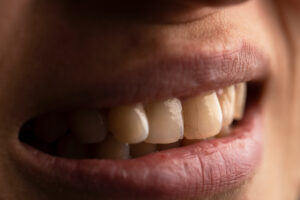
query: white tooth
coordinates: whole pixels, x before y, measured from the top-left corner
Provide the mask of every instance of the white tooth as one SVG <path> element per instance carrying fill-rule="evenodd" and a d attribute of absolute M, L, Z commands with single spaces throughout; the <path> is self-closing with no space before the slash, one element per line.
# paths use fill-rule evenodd
<path fill-rule="evenodd" d="M 183 129 L 182 106 L 180 100 L 176 99 L 177 98 L 173 98 L 168 100 L 162 101 L 158 101 L 154 103 L 148 105 L 146 108 L 149 124 L 149 135 L 145 142 L 150 143 L 163 144 L 172 143 L 177 141 L 183 138 Z"/>
<path fill-rule="evenodd" d="M 95 158 L 108 159 L 129 159 L 130 156 L 129 151 L 129 145 L 124 143 L 122 143 L 115 139 L 112 135 L 108 135 L 106 139 L 103 142 L 95 144 L 94 143 L 93 154 Z"/>
<path fill-rule="evenodd" d="M 84 144 L 95 143 L 103 141 L 105 138 L 107 133 L 107 129 L 106 129 L 103 117 L 98 111 L 94 110 L 80 110 L 70 114 L 70 127 L 72 134 L 73 134 L 77 137 L 80 142 Z"/>
<path fill-rule="evenodd" d="M 210 137 L 217 135 L 220 131 L 222 126 L 222 112 L 219 101 L 215 92 L 214 92 L 203 95 L 200 95 L 186 99 L 183 103 L 183 110 L 184 122 L 185 130 L 184 137 L 188 139 L 202 139 Z"/>
<path fill-rule="evenodd" d="M 68 127 L 65 119 L 63 115 L 61 114 L 50 114 L 39 117 L 35 121 L 34 126 L 34 130 L 36 137 L 45 142 L 51 143 L 58 139 L 60 137 L 66 134 Z"/>
<path fill-rule="evenodd" d="M 240 83 L 235 85 L 235 95 L 236 93 L 235 102 L 235 109 L 234 118 L 238 120 L 240 120 L 243 116 L 246 99 L 247 89 L 246 83 Z"/>
<path fill-rule="evenodd" d="M 161 144 L 157 145 L 157 149 L 160 150 L 160 151 L 169 149 L 179 147 L 181 144 L 181 140 L 173 143 L 167 144 Z"/>
<path fill-rule="evenodd" d="M 224 89 L 220 90 L 220 94 L 218 95 L 223 115 L 223 126 L 227 126 L 232 123 L 234 114 L 235 100 L 235 90 L 234 86 L 231 86 Z"/>
<path fill-rule="evenodd" d="M 130 155 L 133 157 L 138 157 L 149 154 L 156 151 L 156 144 L 145 143 L 143 142 L 144 143 L 134 144 L 130 145 Z"/>
<path fill-rule="evenodd" d="M 109 129 L 117 140 L 121 141 L 120 142 L 132 144 L 138 143 L 143 141 L 148 137 L 149 131 L 149 127 L 147 117 L 143 108 L 142 104 L 136 104 L 134 105 L 126 106 L 122 106 L 115 108 L 112 109 L 109 114 Z"/>
<path fill-rule="evenodd" d="M 59 140 L 56 146 L 56 154 L 59 156 L 61 156 L 69 158 L 73 158 L 77 159 L 84 158 L 87 156 L 87 152 L 85 147 L 84 145 L 79 143 L 75 137 L 73 135 L 69 134 L 70 135 L 66 135 L 60 139 Z"/>

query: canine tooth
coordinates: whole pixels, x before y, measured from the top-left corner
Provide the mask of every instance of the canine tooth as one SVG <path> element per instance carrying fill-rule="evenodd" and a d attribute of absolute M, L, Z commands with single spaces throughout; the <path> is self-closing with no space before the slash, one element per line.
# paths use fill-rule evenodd
<path fill-rule="evenodd" d="M 129 154 L 129 145 L 125 143 L 123 143 L 115 139 L 112 135 L 108 135 L 106 139 L 103 142 L 95 144 L 94 143 L 93 154 L 95 158 L 108 159 L 129 159 L 130 155 Z"/>
<path fill-rule="evenodd" d="M 181 140 L 173 143 L 167 144 L 161 144 L 157 145 L 157 149 L 160 150 L 160 151 L 169 149 L 179 147 L 181 144 Z"/>
<path fill-rule="evenodd" d="M 235 85 L 236 96 L 235 99 L 235 109 L 234 118 L 238 120 L 242 118 L 243 116 L 245 104 L 246 101 L 247 89 L 246 83 L 240 83 Z"/>
<path fill-rule="evenodd" d="M 45 142 L 51 143 L 58 139 L 60 137 L 66 134 L 68 128 L 67 124 L 63 115 L 57 114 L 50 114 L 39 117 L 35 121 L 34 126 L 34 130 L 36 137 Z"/>
<path fill-rule="evenodd" d="M 158 101 L 148 105 L 146 108 L 146 112 L 148 117 L 149 125 L 149 135 L 145 142 L 150 143 L 163 144 L 172 143 L 177 141 L 183 137 L 183 132 L 184 128 L 182 114 L 182 106 L 180 101 L 176 98 L 172 98 L 164 101 Z"/>
<path fill-rule="evenodd" d="M 142 104 L 136 104 L 134 105 L 126 106 L 122 106 L 115 108 L 112 109 L 109 114 L 109 129 L 117 140 L 121 141 L 120 142 L 132 144 L 138 143 L 143 141 L 148 137 L 149 131 L 149 127 L 147 117 L 143 108 Z"/>
<path fill-rule="evenodd" d="M 210 137 L 216 135 L 220 132 L 222 125 L 222 112 L 219 101 L 215 92 L 204 95 L 200 95 L 186 99 L 183 103 L 183 110 L 184 122 L 185 130 L 184 137 L 188 139 L 202 139 Z"/>
<path fill-rule="evenodd" d="M 156 151 L 156 146 L 158 145 L 154 144 L 146 143 L 142 142 L 144 143 L 134 144 L 130 145 L 130 155 L 133 157 L 139 157 L 144 155 L 149 154 Z"/>
<path fill-rule="evenodd" d="M 104 121 L 103 117 L 98 111 L 94 110 L 80 110 L 70 114 L 70 127 L 72 134 L 73 134 L 77 137 L 80 142 L 84 144 L 95 143 L 103 141 L 106 136 L 107 132 Z"/>
<path fill-rule="evenodd" d="M 77 159 L 84 158 L 87 156 L 87 152 L 84 145 L 77 141 L 77 140 L 73 135 L 69 134 L 70 135 L 66 135 L 59 140 L 56 146 L 56 154 L 64 157 Z"/>
<path fill-rule="evenodd" d="M 223 126 L 226 126 L 232 123 L 234 115 L 235 99 L 235 90 L 234 86 L 230 86 L 221 90 L 220 94 L 218 95 L 223 115 Z"/>

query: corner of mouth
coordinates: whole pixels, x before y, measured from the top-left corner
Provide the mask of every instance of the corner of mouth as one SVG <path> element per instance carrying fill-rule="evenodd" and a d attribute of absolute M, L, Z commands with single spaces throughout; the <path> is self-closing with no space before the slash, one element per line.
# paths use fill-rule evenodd
<path fill-rule="evenodd" d="M 188 146 L 177 148 L 155 153 L 139 158 L 122 161 L 87 159 L 75 160 L 51 156 L 29 146 L 22 144 L 16 145 L 18 154 L 13 156 L 18 166 L 24 166 L 23 173 L 38 173 L 42 183 L 57 182 L 83 191 L 87 189 L 94 191 L 97 196 L 108 195 L 114 198 L 128 197 L 128 199 L 144 199 L 146 193 L 149 199 L 168 199 L 170 195 L 176 199 L 184 196 L 189 198 L 202 197 L 224 191 L 239 186 L 248 178 L 252 176 L 259 162 L 262 151 L 261 128 L 261 114 L 259 110 L 258 100 L 246 110 L 245 119 L 232 131 L 232 135 L 222 138 L 215 138 Z M 210 53 L 195 49 L 193 54 L 182 53 L 179 55 L 169 54 L 138 62 L 129 73 L 123 73 L 108 82 L 100 82 L 93 87 L 89 88 L 94 100 L 89 99 L 89 107 L 101 108 L 107 106 L 112 106 L 129 103 L 144 102 L 173 97 L 184 98 L 229 86 L 235 84 L 249 81 L 257 83 L 261 90 L 268 71 L 268 59 L 260 50 L 247 43 L 243 43 L 237 50 L 223 51 L 216 53 Z M 77 105 L 81 107 L 85 105 Z"/>
<path fill-rule="evenodd" d="M 47 184 L 55 183 L 64 187 L 70 187 L 83 192 L 88 190 L 94 192 L 96 196 L 109 196 L 113 199 L 170 199 L 195 198 L 212 196 L 216 194 L 240 187 L 254 175 L 261 158 L 263 149 L 261 112 L 257 102 L 252 102 L 248 107 L 243 120 L 239 122 L 238 126 L 232 130 L 230 135 L 225 137 L 209 139 L 186 146 L 165 150 L 129 160 L 89 159 L 76 160 L 59 157 L 54 157 L 38 150 L 26 144 L 18 145 L 18 156 L 14 156 L 14 160 L 20 168 L 20 170 L 28 176 L 37 178 L 40 183 Z"/>

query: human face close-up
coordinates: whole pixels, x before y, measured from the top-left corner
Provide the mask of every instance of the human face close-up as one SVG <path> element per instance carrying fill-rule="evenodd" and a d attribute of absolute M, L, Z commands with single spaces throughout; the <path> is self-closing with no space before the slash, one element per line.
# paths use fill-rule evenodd
<path fill-rule="evenodd" d="M 0 200 L 83 199 L 190 200 L 297 200 L 299 195 L 300 165 L 299 159 L 300 147 L 300 1 L 296 0 L 213 0 L 155 0 L 151 1 L 61 0 L 42 1 L 38 0 L 0 0 Z"/>

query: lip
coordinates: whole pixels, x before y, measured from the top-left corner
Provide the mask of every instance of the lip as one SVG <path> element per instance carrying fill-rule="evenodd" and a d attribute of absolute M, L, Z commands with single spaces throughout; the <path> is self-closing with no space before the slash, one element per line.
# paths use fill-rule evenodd
<path fill-rule="evenodd" d="M 19 170 L 31 180 L 50 188 L 67 188 L 71 191 L 81 191 L 96 198 L 107 196 L 114 199 L 189 199 L 205 197 L 229 190 L 240 186 L 253 175 L 261 157 L 263 147 L 262 142 L 262 134 L 261 115 L 258 104 L 248 107 L 244 118 L 232 132 L 230 136 L 205 141 L 192 145 L 155 153 L 141 158 L 123 161 L 95 160 L 90 159 L 80 160 L 72 160 L 50 156 L 18 141 L 14 146 L 11 156 Z M 79 78 L 75 78 L 70 86 L 65 88 L 69 93 L 64 96 L 72 96 L 77 102 L 66 101 L 62 103 L 52 99 L 60 107 L 81 107 L 81 105 L 88 105 L 93 108 L 99 108 L 140 101 L 145 102 L 155 99 L 167 98 L 171 96 L 183 97 L 211 90 L 222 88 L 236 83 L 257 80 L 264 78 L 268 70 L 268 63 L 265 55 L 255 47 L 247 43 L 241 43 L 233 48 L 226 50 L 210 52 L 202 48 L 197 48 L 189 43 L 186 54 L 181 48 L 180 53 L 154 55 L 128 64 L 133 68 L 120 70 L 118 74 L 102 80 L 97 79 L 98 71 L 91 71 L 85 74 L 75 68 L 71 73 L 70 77 L 82 76 Z M 74 88 L 81 90 L 74 93 Z M 47 99 L 47 107 L 51 107 Z M 63 78 L 58 74 L 57 79 Z M 94 81 L 87 81 L 86 77 Z M 62 81 L 56 81 L 57 85 Z M 42 108 L 44 113 L 46 108 Z"/>
<path fill-rule="evenodd" d="M 26 174 L 40 184 L 51 184 L 55 183 L 55 188 L 60 186 L 70 188 L 74 191 L 81 191 L 84 193 L 88 191 L 96 197 L 107 197 L 113 199 L 190 199 L 204 197 L 226 191 L 242 185 L 245 181 L 253 175 L 261 157 L 262 151 L 262 137 L 261 115 L 257 105 L 249 108 L 244 118 L 232 132 L 230 136 L 208 140 L 187 146 L 159 152 L 135 159 L 118 161 L 89 159 L 81 160 L 74 160 L 56 157 L 51 156 L 20 142 L 16 147 L 13 157 L 20 171 Z"/>
<path fill-rule="evenodd" d="M 221 88 L 241 82 L 246 82 L 250 80 L 258 80 L 267 76 L 269 69 L 268 56 L 259 48 L 245 41 L 242 42 L 238 41 L 232 42 L 224 47 L 217 44 L 213 47 L 196 43 L 179 41 L 158 49 L 152 53 L 148 52 L 143 56 L 126 59 L 122 62 L 122 66 L 107 66 L 99 69 L 96 58 L 90 58 L 88 54 L 84 54 L 75 58 L 70 64 L 62 66 L 53 70 L 53 68 L 39 68 L 31 73 L 31 75 L 19 81 L 20 83 L 33 83 L 25 86 L 30 93 L 22 95 L 27 99 L 23 100 L 30 103 L 27 107 L 21 106 L 16 110 L 21 110 L 21 122 L 29 120 L 33 117 L 55 110 L 69 110 L 84 108 L 98 109 L 139 102 L 148 102 L 154 100 L 175 97 L 186 97 Z M 31 110 L 24 110 L 24 108 L 31 108 Z M 45 57 L 45 55 L 40 55 L 40 57 Z M 44 88 L 47 88 L 46 93 Z"/>
<path fill-rule="evenodd" d="M 75 103 L 75 107 L 79 105 L 88 106 L 92 108 L 110 107 L 122 104 L 129 104 L 137 102 L 148 102 L 154 100 L 172 97 L 184 97 L 221 88 L 238 83 L 257 80 L 264 79 L 268 73 L 269 67 L 267 56 L 258 48 L 246 42 L 238 42 L 227 49 L 223 47 L 217 50 L 213 50 L 191 43 L 169 46 L 169 49 L 173 49 L 168 52 L 159 51 L 149 56 L 138 59 L 126 64 L 132 67 L 120 70 L 120 73 L 107 79 L 104 76 L 101 81 L 97 77 L 100 72 L 89 73 L 88 75 L 91 80 L 98 80 L 83 87 L 86 89 L 73 99 L 81 100 L 81 104 Z M 83 88 L 82 84 L 88 80 L 81 78 L 79 82 L 72 85 L 70 88 Z M 174 48 L 180 48 L 178 52 L 174 51 Z M 67 102 L 64 106 L 69 106 L 71 102 Z M 83 74 L 76 71 L 74 74 Z M 81 99 L 83 95 L 86 99 Z"/>

